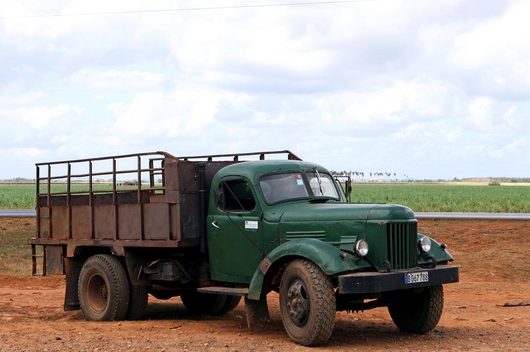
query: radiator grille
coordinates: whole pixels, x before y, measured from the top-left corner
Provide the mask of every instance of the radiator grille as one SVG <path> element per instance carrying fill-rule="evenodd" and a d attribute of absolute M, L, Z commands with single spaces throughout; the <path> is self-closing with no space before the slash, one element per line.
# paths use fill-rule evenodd
<path fill-rule="evenodd" d="M 417 267 L 417 222 L 408 222 L 406 223 L 387 223 L 387 250 L 388 259 L 391 264 L 391 269 L 404 269 Z"/>

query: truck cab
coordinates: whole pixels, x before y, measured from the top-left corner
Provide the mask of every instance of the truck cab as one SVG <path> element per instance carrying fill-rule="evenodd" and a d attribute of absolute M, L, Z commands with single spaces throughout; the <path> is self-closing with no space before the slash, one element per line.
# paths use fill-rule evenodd
<path fill-rule="evenodd" d="M 326 343 L 334 330 L 336 310 L 355 311 L 387 306 L 394 323 L 404 332 L 426 333 L 435 327 L 441 316 L 443 304 L 443 284 L 458 282 L 458 267 L 450 264 L 453 259 L 445 245 L 417 232 L 417 220 L 412 210 L 404 206 L 389 204 L 353 204 L 348 201 L 351 181 L 339 182 L 325 167 L 302 160 L 289 151 L 281 151 L 195 157 L 178 157 L 162 152 L 37 164 L 37 214 L 38 232 L 32 243 L 35 273 L 37 273 L 37 247 L 43 247 L 43 274 L 61 272 L 66 275 L 65 309 L 81 309 L 88 320 L 136 319 L 142 317 L 149 293 L 159 298 L 178 296 L 191 312 L 221 315 L 237 306 L 241 297 L 245 298 L 247 322 L 252 329 L 268 321 L 267 294 L 278 291 L 282 323 L 290 338 L 297 343 L 310 346 Z M 98 161 L 111 161 L 112 190 L 96 190 L 93 166 Z M 122 188 L 118 187 L 120 174 L 136 174 L 136 182 Z M 137 168 L 119 170 L 116 160 L 133 158 Z M 75 178 L 88 179 L 88 191 L 74 191 Z M 55 192 L 51 180 L 62 180 L 66 183 L 66 192 Z M 51 169 L 57 165 L 66 165 L 67 175 L 54 175 Z M 88 164 L 88 173 L 72 173 L 71 166 Z M 265 160 L 265 156 L 287 154 L 287 160 Z"/>

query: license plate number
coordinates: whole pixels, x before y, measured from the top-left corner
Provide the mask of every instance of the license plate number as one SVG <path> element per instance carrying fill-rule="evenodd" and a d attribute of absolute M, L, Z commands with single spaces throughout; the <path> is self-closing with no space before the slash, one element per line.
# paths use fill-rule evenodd
<path fill-rule="evenodd" d="M 404 279 L 405 284 L 410 284 L 427 282 L 429 281 L 429 277 L 428 272 L 418 272 L 414 273 L 409 273 L 405 274 Z"/>

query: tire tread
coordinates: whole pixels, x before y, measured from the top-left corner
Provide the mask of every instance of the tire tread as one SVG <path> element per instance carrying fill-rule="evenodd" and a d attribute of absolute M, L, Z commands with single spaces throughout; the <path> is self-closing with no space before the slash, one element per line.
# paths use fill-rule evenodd
<path fill-rule="evenodd" d="M 87 320 L 105 321 L 114 320 L 122 320 L 126 317 L 129 306 L 129 283 L 127 275 L 121 263 L 116 257 L 105 254 L 98 254 L 87 259 L 82 268 L 79 277 L 78 288 L 78 292 L 81 308 Z M 108 275 L 109 283 L 109 295 L 113 295 L 110 299 L 108 309 L 100 315 L 92 314 L 88 305 L 89 303 L 85 301 L 85 297 L 83 293 L 84 286 L 83 281 L 84 276 L 92 270 L 100 271 L 101 276 Z"/>
<path fill-rule="evenodd" d="M 285 321 L 288 317 L 283 317 L 284 313 L 282 313 L 282 319 L 285 328 L 291 339 L 297 343 L 307 346 L 314 346 L 323 344 L 328 341 L 332 334 L 335 326 L 336 314 L 336 303 L 333 285 L 330 278 L 325 275 L 315 264 L 308 260 L 304 259 L 299 259 L 290 263 L 285 272 L 289 274 L 291 269 L 300 270 L 309 276 L 311 282 L 306 283 L 312 287 L 307 290 L 314 290 L 316 298 L 311 304 L 316 304 L 316 307 L 310 309 L 316 309 L 316 317 L 315 321 L 304 333 L 302 337 L 294 336 L 289 330 L 289 323 Z"/>

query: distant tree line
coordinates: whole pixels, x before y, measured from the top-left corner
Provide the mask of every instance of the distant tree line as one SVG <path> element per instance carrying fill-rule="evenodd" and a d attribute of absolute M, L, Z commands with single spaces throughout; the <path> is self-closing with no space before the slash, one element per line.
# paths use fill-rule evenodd
<path fill-rule="evenodd" d="M 406 180 L 408 182 L 438 182 L 443 181 L 466 182 L 488 182 L 493 184 L 508 183 L 530 183 L 530 177 L 494 177 L 472 178 L 463 178 L 443 179 L 411 179 L 407 174 L 399 175 L 395 172 L 381 171 L 372 171 L 368 172 L 362 171 L 346 171 L 348 170 L 337 171 L 331 170 L 331 174 L 335 176 L 349 176 L 353 179 L 385 179 L 393 181 L 402 181 Z"/>

